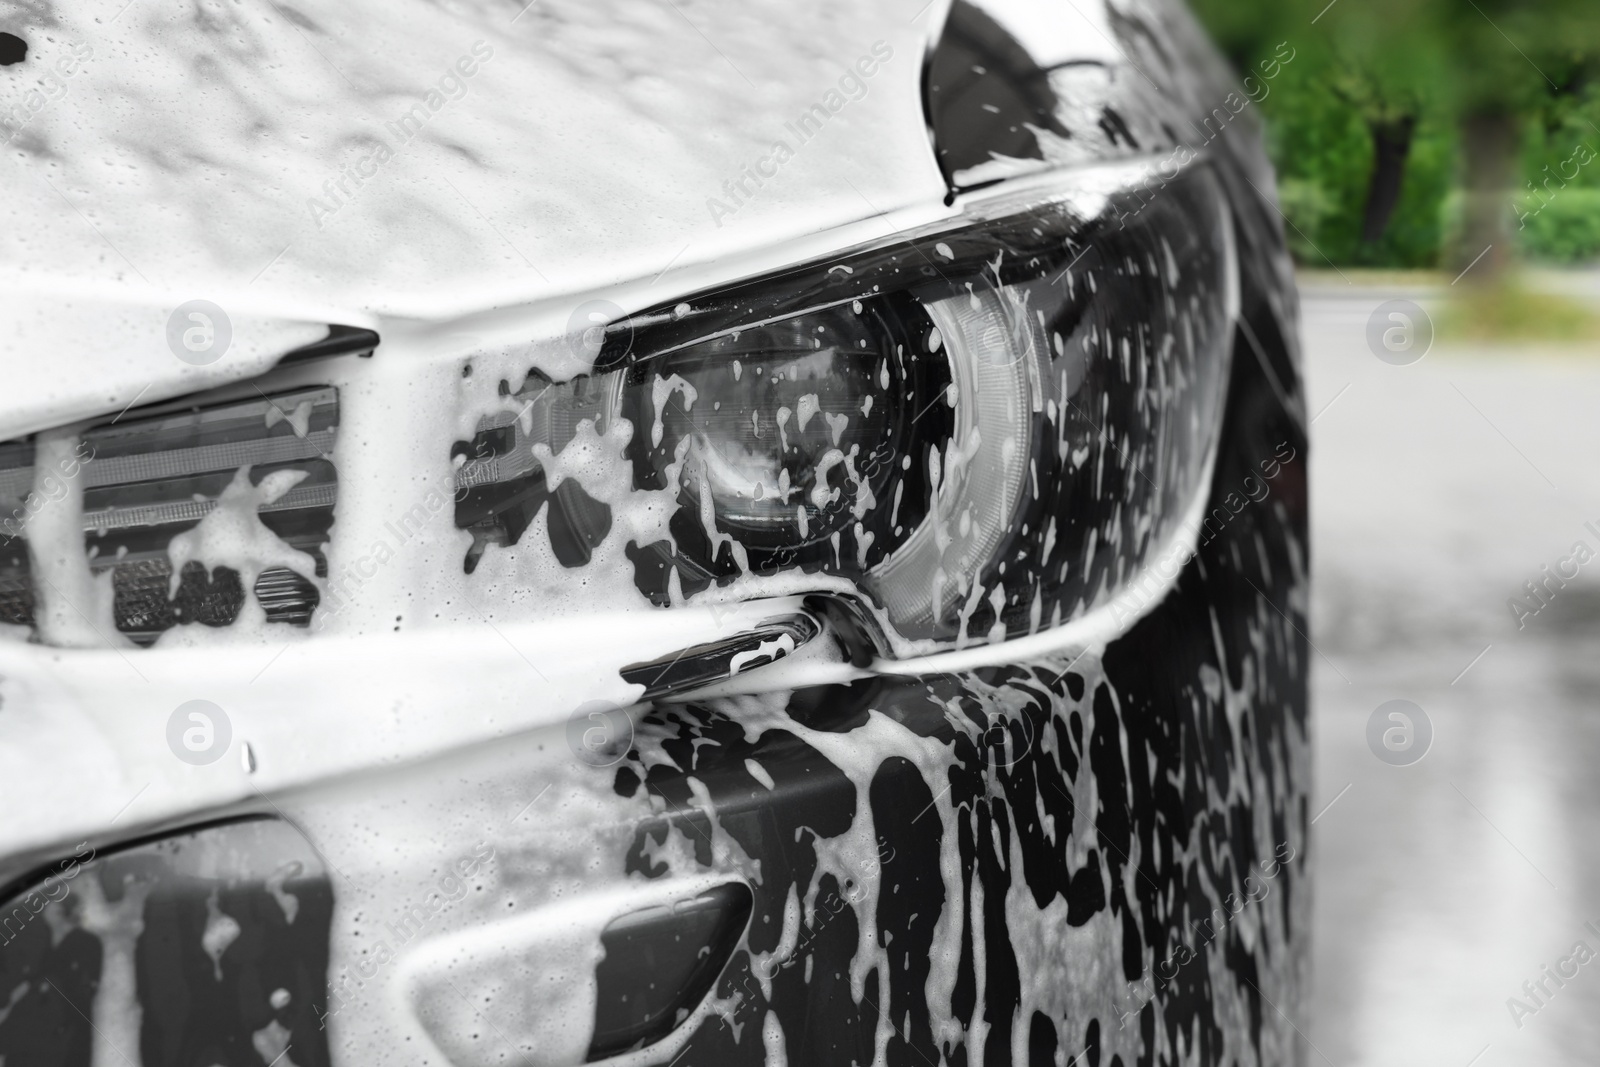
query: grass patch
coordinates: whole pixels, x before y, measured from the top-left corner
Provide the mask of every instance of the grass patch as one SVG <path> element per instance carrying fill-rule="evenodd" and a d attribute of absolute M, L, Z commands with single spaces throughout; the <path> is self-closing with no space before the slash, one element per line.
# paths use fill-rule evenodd
<path fill-rule="evenodd" d="M 1301 284 L 1330 288 L 1378 288 L 1393 289 L 1444 288 L 1452 280 L 1450 275 L 1439 271 L 1425 270 L 1348 267 L 1336 270 L 1323 266 L 1301 266 L 1296 268 L 1296 277 Z"/>
<path fill-rule="evenodd" d="M 1440 336 L 1452 340 L 1487 341 L 1537 341 L 1568 342 L 1600 340 L 1600 319 L 1589 305 L 1565 296 L 1527 289 L 1513 278 L 1493 286 L 1466 286 L 1451 294 L 1451 299 L 1439 322 Z"/>

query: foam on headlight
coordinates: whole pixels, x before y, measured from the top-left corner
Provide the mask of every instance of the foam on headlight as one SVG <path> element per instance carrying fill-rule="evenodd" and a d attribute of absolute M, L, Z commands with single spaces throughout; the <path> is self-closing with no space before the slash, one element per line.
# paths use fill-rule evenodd
<path fill-rule="evenodd" d="M 962 604 L 961 615 L 970 615 L 973 598 L 981 591 L 975 580 L 1005 538 L 1023 492 L 1029 452 L 1030 374 L 1045 342 L 1034 320 L 1016 313 L 1015 294 L 975 289 L 965 294 L 929 302 L 927 311 L 939 331 L 954 380 L 950 389 L 955 428 L 943 448 L 928 452 L 930 480 L 936 485 L 927 520 L 913 532 L 907 543 L 870 573 L 868 581 L 900 632 L 921 636 L 935 631 L 952 605 Z"/>
<path fill-rule="evenodd" d="M 532 528 L 564 568 L 632 566 L 633 587 L 656 606 L 801 593 L 850 597 L 876 617 L 885 646 L 901 657 L 1035 633 L 1107 605 L 1180 541 L 1208 482 L 1228 379 L 1237 296 L 1229 212 L 1216 180 L 1202 164 L 1153 189 L 1133 170 L 1084 172 L 972 199 L 958 215 L 921 230 L 608 322 L 591 373 L 560 383 L 532 373 L 521 386 L 501 385 L 503 415 L 480 422 L 474 439 L 459 442 L 457 524 L 473 532 L 468 571 L 486 551 L 525 553 L 518 541 Z M 586 433 L 605 437 L 608 461 L 603 473 L 567 460 Z"/>

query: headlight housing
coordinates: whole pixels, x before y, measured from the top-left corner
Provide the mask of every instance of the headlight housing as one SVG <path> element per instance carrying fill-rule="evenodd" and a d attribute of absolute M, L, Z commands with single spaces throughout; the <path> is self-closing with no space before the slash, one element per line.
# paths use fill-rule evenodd
<path fill-rule="evenodd" d="M 467 570 L 490 545 L 514 545 L 547 500 L 549 537 L 562 564 L 582 567 L 628 501 L 588 491 L 569 472 L 550 490 L 546 471 L 579 434 L 621 435 L 629 490 L 669 515 L 655 537 L 633 524 L 627 548 L 639 590 L 662 606 L 697 598 L 795 591 L 795 575 L 811 575 L 820 590 L 852 589 L 905 650 L 1004 638 L 1058 623 L 1108 600 L 1176 537 L 1207 479 L 1218 430 L 1237 303 L 1231 221 L 1216 179 L 1201 165 L 1156 188 L 1118 186 L 1115 172 L 1079 172 L 1069 195 L 1035 185 L 1026 193 L 978 199 L 953 223 L 611 322 L 590 374 L 559 384 L 535 373 L 508 399 L 520 412 L 482 423 L 474 440 L 458 442 L 458 525 L 475 533 Z M 618 475 L 585 468 L 595 484 Z"/>

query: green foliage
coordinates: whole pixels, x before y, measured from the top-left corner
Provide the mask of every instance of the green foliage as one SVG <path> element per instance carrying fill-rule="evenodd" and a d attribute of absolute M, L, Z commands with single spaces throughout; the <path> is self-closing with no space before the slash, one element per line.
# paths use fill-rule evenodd
<path fill-rule="evenodd" d="M 1326 72 L 1311 63 L 1288 66 L 1262 107 L 1269 130 L 1268 146 L 1279 173 L 1281 198 L 1291 247 L 1299 262 L 1321 266 L 1328 264 L 1428 268 L 1437 263 L 1441 241 L 1441 208 L 1452 179 L 1455 149 L 1453 128 L 1434 115 L 1419 122 L 1398 206 L 1383 240 L 1374 248 L 1362 245 L 1361 229 L 1373 158 L 1372 139 L 1363 116 L 1327 89 Z"/>
<path fill-rule="evenodd" d="M 1578 86 L 1577 91 L 1550 94 L 1529 125 L 1522 169 L 1525 182 L 1512 208 L 1519 220 L 1517 235 L 1520 247 L 1530 259 L 1569 264 L 1600 259 L 1600 85 Z"/>
<path fill-rule="evenodd" d="M 1518 235 L 1522 248 L 1532 258 L 1556 263 L 1569 264 L 1600 259 L 1600 188 L 1570 188 L 1562 191 L 1536 215 L 1527 219 L 1526 226 Z"/>
<path fill-rule="evenodd" d="M 1315 178 L 1281 177 L 1279 181 L 1279 205 L 1287 224 L 1285 228 L 1286 236 L 1291 253 L 1297 262 L 1315 264 L 1322 262 L 1316 239 L 1325 220 L 1334 215 L 1338 207 L 1331 195 Z"/>
<path fill-rule="evenodd" d="M 1522 192 L 1530 209 L 1536 208 L 1541 200 L 1548 200 L 1554 189 L 1563 187 L 1600 188 L 1600 86 L 1586 86 L 1578 93 L 1550 97 L 1533 115 L 1527 133 L 1523 167 L 1526 184 Z"/>
<path fill-rule="evenodd" d="M 1298 52 L 1261 106 L 1269 127 L 1269 150 L 1280 174 L 1282 202 L 1294 254 L 1307 265 L 1436 266 L 1460 226 L 1450 211 L 1467 177 L 1459 132 L 1465 117 L 1489 114 L 1513 115 L 1525 135 L 1521 180 L 1535 183 L 1506 208 L 1511 231 L 1518 229 L 1514 214 L 1529 216 L 1518 242 L 1527 255 L 1566 262 L 1599 256 L 1600 202 L 1587 191 L 1600 189 L 1600 158 L 1574 171 L 1572 154 L 1580 143 L 1600 152 L 1600 0 L 1341 0 L 1329 8 L 1325 0 L 1191 0 L 1199 14 L 1235 65 L 1246 69 L 1286 39 Z M 1398 205 L 1382 242 L 1368 247 L 1360 237 L 1374 154 L 1372 126 L 1403 116 L 1417 121 Z"/>

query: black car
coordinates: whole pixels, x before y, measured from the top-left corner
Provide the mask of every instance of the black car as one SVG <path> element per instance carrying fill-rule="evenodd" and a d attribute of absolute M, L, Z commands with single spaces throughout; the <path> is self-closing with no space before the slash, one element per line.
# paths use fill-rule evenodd
<path fill-rule="evenodd" d="M 1081 1065 L 1300 1063 L 1308 933 L 1306 444 L 1293 281 L 1251 105 L 1275 68 L 1235 84 L 1184 8 L 1164 0 L 965 0 L 800 7 L 682 0 L 229 4 L 136 0 L 100 11 L 6 8 L 9 163 L 0 442 L 0 800 L 0 1058 L 6 1067 L 319 1067 L 326 1064 Z"/>

